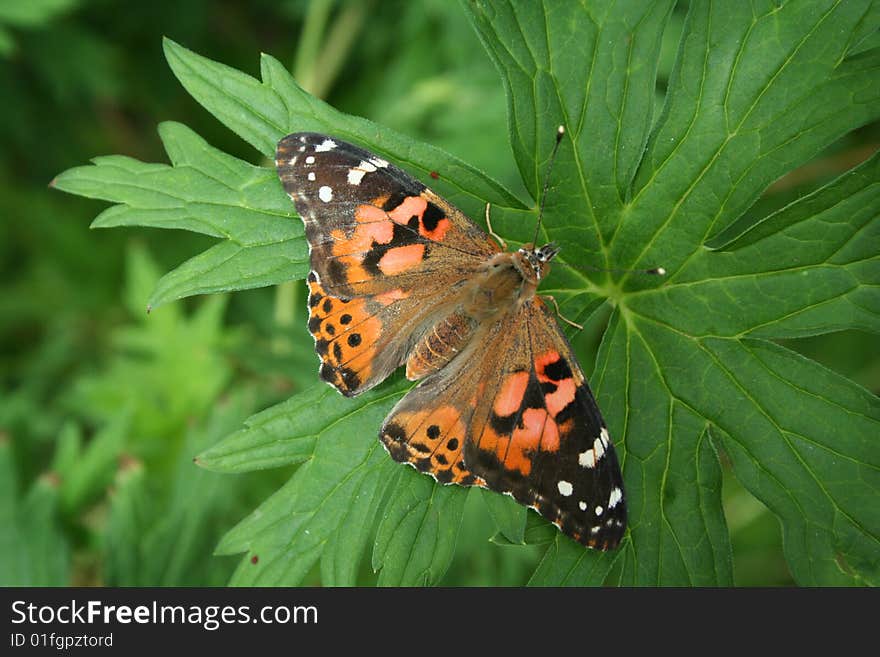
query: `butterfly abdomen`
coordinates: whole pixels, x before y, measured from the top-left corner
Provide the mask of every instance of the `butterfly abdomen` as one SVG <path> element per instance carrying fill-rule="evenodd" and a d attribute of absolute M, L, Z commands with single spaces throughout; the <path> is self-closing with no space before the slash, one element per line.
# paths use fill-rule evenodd
<path fill-rule="evenodd" d="M 409 380 L 418 380 L 429 374 L 442 368 L 454 358 L 467 344 L 478 325 L 477 320 L 465 312 L 458 310 L 436 323 L 417 343 L 410 353 L 406 365 L 406 375 Z"/>

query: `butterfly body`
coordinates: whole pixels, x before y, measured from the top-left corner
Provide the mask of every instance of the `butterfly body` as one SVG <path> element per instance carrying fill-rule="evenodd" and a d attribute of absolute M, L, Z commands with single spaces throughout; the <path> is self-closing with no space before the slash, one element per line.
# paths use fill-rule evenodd
<path fill-rule="evenodd" d="M 621 474 L 608 433 L 580 367 L 556 320 L 536 291 L 558 249 L 552 244 L 507 252 L 461 212 L 399 168 L 369 152 L 327 135 L 297 132 L 280 140 L 275 158 L 281 180 L 303 220 L 310 249 L 309 325 L 321 363 L 319 376 L 349 397 L 378 384 L 403 364 L 409 379 L 421 382 L 391 410 L 378 435 L 393 458 L 406 463 L 444 483 L 476 485 L 507 494 L 544 515 L 568 535 L 589 547 L 615 548 L 624 533 L 626 514 Z"/>

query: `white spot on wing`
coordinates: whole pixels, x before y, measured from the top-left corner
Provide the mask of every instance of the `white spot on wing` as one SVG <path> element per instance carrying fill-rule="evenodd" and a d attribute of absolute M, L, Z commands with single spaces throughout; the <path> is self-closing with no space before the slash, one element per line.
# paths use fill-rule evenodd
<path fill-rule="evenodd" d="M 595 512 L 597 516 L 601 516 L 604 510 L 602 506 L 596 506 L 595 511 Z"/>
<path fill-rule="evenodd" d="M 327 185 L 320 187 L 318 194 L 320 200 L 326 203 L 331 201 L 333 197 L 333 193 L 331 188 Z"/>
<path fill-rule="evenodd" d="M 334 149 L 337 144 L 331 139 L 325 139 L 322 143 L 315 147 L 315 152 L 326 152 Z"/>
<path fill-rule="evenodd" d="M 613 508 L 620 502 L 623 496 L 622 492 L 620 488 L 615 487 L 611 492 L 608 502 L 608 507 Z"/>
<path fill-rule="evenodd" d="M 586 510 L 587 506 L 586 502 L 582 501 L 579 501 L 578 505 L 581 510 L 584 511 Z"/>
<path fill-rule="evenodd" d="M 289 166 L 294 166 L 297 160 L 297 156 L 294 156 L 290 158 L 288 162 Z"/>
<path fill-rule="evenodd" d="M 573 487 L 571 483 L 563 480 L 558 481 L 558 489 L 560 493 L 564 496 L 570 496 L 573 491 Z"/>
<path fill-rule="evenodd" d="M 347 178 L 350 185 L 359 185 L 363 177 L 366 173 L 370 173 L 376 171 L 376 167 L 371 162 L 365 161 L 361 161 L 358 166 L 353 168 L 348 171 L 348 176 Z"/>
<path fill-rule="evenodd" d="M 583 452 L 579 453 L 578 457 L 578 461 L 581 466 L 587 468 L 591 468 L 595 467 L 596 463 L 601 459 L 610 443 L 610 438 L 607 430 L 603 427 L 600 432 L 600 436 L 594 440 L 593 447 Z"/>
<path fill-rule="evenodd" d="M 369 162 L 376 167 L 383 168 L 388 167 L 388 162 L 380 158 L 376 157 L 371 157 Z"/>
<path fill-rule="evenodd" d="M 605 448 L 608 442 L 603 442 L 601 435 L 600 438 L 595 439 L 593 447 L 593 451 L 595 452 L 595 457 L 596 461 L 602 458 L 605 452 Z"/>
<path fill-rule="evenodd" d="M 308 180 L 310 181 L 314 181 L 316 180 L 316 176 L 314 172 L 309 172 L 308 175 Z"/>
<path fill-rule="evenodd" d="M 594 450 L 592 448 L 578 454 L 578 461 L 581 466 L 587 468 L 591 468 L 595 467 L 596 462 Z"/>
<path fill-rule="evenodd" d="M 305 159 L 306 164 L 313 164 L 315 161 L 315 157 L 310 155 L 311 156 L 306 157 L 306 161 Z"/>

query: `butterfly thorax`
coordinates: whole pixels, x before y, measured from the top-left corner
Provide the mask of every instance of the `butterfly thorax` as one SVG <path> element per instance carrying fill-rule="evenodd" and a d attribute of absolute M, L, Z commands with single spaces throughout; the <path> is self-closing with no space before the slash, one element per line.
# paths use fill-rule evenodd
<path fill-rule="evenodd" d="M 522 304 L 533 299 L 541 279 L 549 273 L 549 262 L 558 252 L 558 247 L 549 244 L 537 249 L 529 244 L 514 252 L 501 252 L 487 259 L 480 273 L 469 281 L 461 296 L 462 302 L 454 307 L 438 312 L 436 320 L 416 343 L 407 360 L 407 377 L 411 380 L 417 380 L 443 367 L 459 355 L 472 340 L 474 333 L 481 327 L 492 327 L 501 322 L 507 313 L 516 312 Z"/>

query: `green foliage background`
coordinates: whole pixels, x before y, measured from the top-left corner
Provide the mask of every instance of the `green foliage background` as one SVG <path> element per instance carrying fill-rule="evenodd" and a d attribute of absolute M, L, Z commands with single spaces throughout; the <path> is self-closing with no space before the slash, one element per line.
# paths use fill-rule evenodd
<path fill-rule="evenodd" d="M 871 2 L 472 2 L 152 2 L 145 6 L 47 0 L 0 10 L 2 156 L 0 479 L 0 583 L 31 585 L 409 584 L 488 585 L 553 584 L 871 584 L 880 578 L 878 403 L 880 385 L 877 157 L 838 179 L 877 151 L 880 80 L 880 10 Z M 286 131 L 316 129 L 356 139 L 422 176 L 440 171 L 436 188 L 473 216 L 491 199 L 500 233 L 525 240 L 556 122 L 564 116 L 575 148 L 562 151 L 556 171 L 563 184 L 547 200 L 547 230 L 569 263 L 621 267 L 664 264 L 669 280 L 554 270 L 553 292 L 588 328 L 572 337 L 624 455 L 633 519 L 630 540 L 613 555 L 585 552 L 504 497 L 443 486 L 391 462 L 375 438 L 381 419 L 406 386 L 399 378 L 353 401 L 316 382 L 316 362 L 303 315 L 302 279 L 307 267 L 301 227 L 266 158 Z M 86 231 L 93 227 L 140 226 L 181 229 Z"/>

